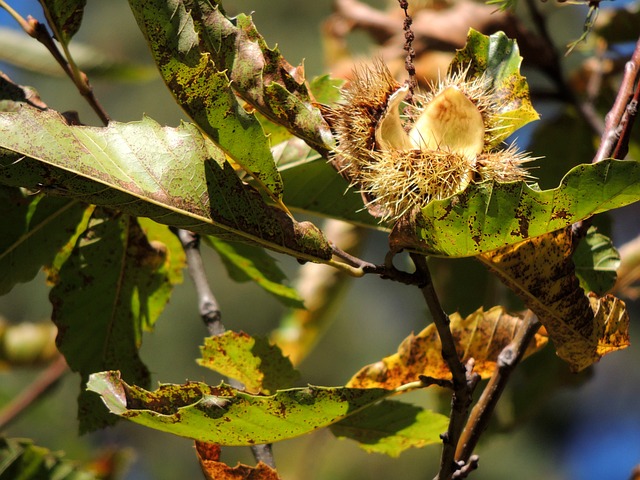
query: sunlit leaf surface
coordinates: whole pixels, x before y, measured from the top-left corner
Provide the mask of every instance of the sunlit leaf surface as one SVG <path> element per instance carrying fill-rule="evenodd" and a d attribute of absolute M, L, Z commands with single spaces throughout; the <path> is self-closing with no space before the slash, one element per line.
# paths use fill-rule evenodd
<path fill-rule="evenodd" d="M 161 223 L 230 239 L 257 243 L 267 248 L 311 260 L 330 259 L 330 247 L 320 232 L 308 222 L 296 222 L 278 208 L 267 205 L 254 189 L 243 184 L 221 150 L 205 138 L 194 125 L 184 124 L 177 128 L 162 127 L 149 118 L 130 123 L 112 122 L 107 128 L 70 126 L 57 112 L 23 108 L 16 113 L 0 113 L 0 145 L 25 156 L 16 161 L 16 154 L 0 155 L 0 183 L 38 188 L 43 188 L 87 202 L 119 209 L 136 216 L 147 216 Z"/>
<path fill-rule="evenodd" d="M 198 359 L 198 363 L 223 375 L 239 381 L 244 385 L 247 392 L 252 393 L 274 393 L 278 390 L 291 387 L 294 381 L 299 377 L 299 373 L 294 369 L 289 359 L 283 356 L 279 348 L 271 344 L 264 338 L 254 338 L 245 333 L 228 331 L 222 334 L 206 338 L 205 343 L 201 348 L 202 358 Z"/>
<path fill-rule="evenodd" d="M 433 201 L 425 207 L 412 225 L 398 225 L 392 234 L 391 241 L 394 249 L 408 248 L 429 255 L 460 257 L 477 255 L 563 228 L 594 214 L 628 205 L 640 200 L 640 162 L 606 160 L 595 164 L 580 165 L 569 171 L 557 188 L 540 191 L 521 182 L 499 184 L 492 182 L 471 185 L 463 192 L 447 199 Z"/>
<path fill-rule="evenodd" d="M 182 385 L 163 384 L 154 392 L 149 392 L 135 386 L 130 386 L 121 380 L 119 372 L 103 372 L 92 375 L 87 386 L 88 390 L 99 394 L 111 412 L 148 427 L 205 442 L 239 446 L 269 443 L 295 437 L 329 425 L 392 394 L 392 391 L 381 389 L 367 389 L 312 387 L 284 390 L 270 396 L 254 395 L 238 391 L 226 385 L 214 387 L 201 383 L 193 382 Z"/>
<path fill-rule="evenodd" d="M 379 361 L 364 367 L 351 378 L 347 385 L 351 387 L 368 388 L 395 388 L 418 379 L 420 375 L 443 379 L 451 378 L 450 370 L 442 357 L 442 347 L 435 325 L 431 324 L 417 335 L 412 334 L 399 345 L 398 352 Z M 474 372 L 486 379 L 493 373 L 498 355 L 513 339 L 522 322 L 521 318 L 510 315 L 501 307 L 494 307 L 486 312 L 480 309 L 465 318 L 456 313 L 450 316 L 450 327 L 457 347 L 460 360 L 464 363 L 471 358 L 475 359 Z M 530 355 L 541 348 L 546 344 L 546 337 L 537 334 L 527 350 L 526 355 Z"/>

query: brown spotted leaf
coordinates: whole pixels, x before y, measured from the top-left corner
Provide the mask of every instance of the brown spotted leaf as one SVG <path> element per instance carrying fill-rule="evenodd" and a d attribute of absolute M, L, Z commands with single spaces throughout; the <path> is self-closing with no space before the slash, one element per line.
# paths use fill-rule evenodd
<path fill-rule="evenodd" d="M 545 327 L 556 348 L 557 354 L 571 365 L 572 370 L 579 371 L 598 361 L 604 354 L 626 347 L 628 343 L 628 315 L 622 302 L 610 296 L 590 301 L 580 286 L 571 256 L 574 250 L 570 229 L 564 229 L 527 240 L 518 244 L 481 255 L 477 257 L 521 298 L 527 306 L 534 312 Z"/>
<path fill-rule="evenodd" d="M 196 441 L 196 451 L 204 476 L 208 480 L 280 480 L 280 478 L 275 470 L 260 461 L 254 468 L 243 464 L 239 464 L 235 467 L 230 467 L 224 463 L 219 461 L 221 449 L 219 445 Z"/>
<path fill-rule="evenodd" d="M 440 379 L 450 379 L 451 374 L 441 354 L 441 343 L 435 325 L 431 324 L 417 335 L 410 335 L 399 345 L 398 352 L 375 363 L 364 367 L 348 382 L 347 386 L 362 388 L 396 388 L 404 384 L 417 380 L 420 374 Z M 463 319 L 458 313 L 450 315 L 450 325 L 461 361 L 465 362 L 471 358 L 475 360 L 474 372 L 478 373 L 483 378 L 488 378 L 493 372 L 498 355 L 513 339 L 523 319 L 510 315 L 501 307 L 494 307 L 486 312 L 480 309 Z M 537 334 L 525 354 L 529 355 L 546 345 L 546 337 Z"/>
<path fill-rule="evenodd" d="M 274 393 L 278 390 L 290 387 L 299 375 L 288 358 L 284 357 L 279 347 L 270 344 L 268 340 L 262 337 L 253 337 L 243 332 L 226 331 L 222 334 L 209 337 L 205 339 L 205 344 L 201 348 L 202 358 L 197 360 L 200 365 L 215 371 L 227 377 L 240 381 L 244 386 L 246 392 L 267 394 Z"/>
<path fill-rule="evenodd" d="M 183 124 L 176 128 L 164 127 L 146 116 L 142 121 L 127 123 L 112 122 L 105 128 L 69 125 L 61 115 L 52 110 L 42 111 L 26 106 L 15 112 L 0 112 L 0 146 L 8 150 L 0 150 L 0 183 L 35 190 L 50 189 L 71 198 L 120 210 L 135 216 L 149 217 L 158 222 L 204 234 L 215 235 L 226 240 L 244 241 L 313 261 L 319 255 L 327 260 L 331 257 L 330 247 L 318 229 L 307 222 L 297 222 L 280 209 L 265 202 L 261 195 L 241 180 L 221 149 L 217 148 L 194 124 Z"/>
<path fill-rule="evenodd" d="M 91 375 L 86 390 L 98 393 L 111 413 L 145 426 L 184 437 L 205 442 L 233 446 L 246 446 L 280 441 L 299 436 L 323 428 L 397 393 L 393 390 L 337 387 L 309 387 L 281 390 L 272 396 L 253 395 L 222 384 L 216 387 L 197 382 L 190 382 L 184 385 L 162 384 L 156 391 L 151 392 L 123 381 L 119 371 L 107 371 Z"/>
<path fill-rule="evenodd" d="M 589 299 L 595 318 L 595 334 L 597 341 L 596 354 L 598 358 L 606 354 L 629 346 L 629 335 L 628 331 L 630 318 L 624 302 L 612 295 L 606 295 L 600 298 L 592 292 L 589 295 Z"/>

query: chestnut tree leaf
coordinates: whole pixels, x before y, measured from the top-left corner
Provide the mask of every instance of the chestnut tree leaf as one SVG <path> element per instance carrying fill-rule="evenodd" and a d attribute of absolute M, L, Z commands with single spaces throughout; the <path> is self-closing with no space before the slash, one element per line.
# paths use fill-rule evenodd
<path fill-rule="evenodd" d="M 213 236 L 205 236 L 203 241 L 217 252 L 231 279 L 237 282 L 253 281 L 258 285 L 285 305 L 294 308 L 304 308 L 303 300 L 295 289 L 287 284 L 287 277 L 278 266 L 275 260 L 261 248 L 251 245 L 238 242 L 228 242 Z"/>
<path fill-rule="evenodd" d="M 49 25 L 52 29 L 57 40 L 66 45 L 77 32 L 80 27 L 85 6 L 86 6 L 86 0 L 39 0 L 42 6 Z"/>
<path fill-rule="evenodd" d="M 83 385 L 91 373 L 110 368 L 119 368 L 125 377 L 141 385 L 148 385 L 150 378 L 149 371 L 138 356 L 143 329 L 152 327 L 169 299 L 172 285 L 166 269 L 166 253 L 153 247 L 134 218 L 96 208 L 86 230 L 80 236 L 71 254 L 59 269 L 57 282 L 49 294 L 52 305 L 52 319 L 58 328 L 57 345 L 72 370 L 80 373 Z M 80 431 L 90 431 L 111 423 L 115 420 L 100 404 L 95 397 L 83 391 L 79 399 Z"/>
<path fill-rule="evenodd" d="M 628 346 L 628 335 L 629 317 L 623 302 L 609 295 L 599 299 L 594 293 L 588 298 L 580 286 L 572 259 L 574 248 L 569 228 L 534 238 L 477 257 L 524 301 L 525 305 L 533 311 L 545 327 L 560 357 L 569 363 L 572 370 L 579 371 L 598 361 L 603 355 Z"/>
<path fill-rule="evenodd" d="M 198 364 L 241 382 L 248 393 L 275 393 L 278 389 L 289 388 L 300 375 L 293 367 L 290 360 L 282 355 L 280 348 L 269 343 L 268 339 L 261 337 L 253 337 L 243 332 L 226 331 L 224 333 L 206 338 L 205 343 L 201 350 L 202 358 L 197 360 Z"/>
<path fill-rule="evenodd" d="M 357 441 L 359 446 L 366 451 L 385 454 L 395 458 L 408 448 L 421 448 L 428 445 L 442 443 L 441 434 L 447 430 L 449 418 L 444 415 L 409 404 L 390 400 L 383 400 L 382 402 L 367 408 L 334 424 L 330 428 L 333 434 L 338 437 L 348 438 Z"/>
<path fill-rule="evenodd" d="M 36 445 L 30 440 L 21 438 L 8 438 L 0 437 L 0 476 L 4 479 L 19 479 L 23 480 L 36 479 L 46 480 L 50 479 L 69 480 L 99 480 L 105 477 L 91 471 L 90 467 L 84 468 L 76 462 L 64 457 L 64 453 L 51 451 L 47 448 Z"/>
<path fill-rule="evenodd" d="M 612 243 L 610 238 L 597 232 L 596 227 L 590 227 L 585 237 L 579 243 L 573 256 L 573 261 L 575 265 L 578 278 L 582 289 L 587 292 L 594 292 L 599 295 L 603 295 L 614 286 L 617 278 L 617 270 L 620 264 L 620 256 Z"/>
<path fill-rule="evenodd" d="M 220 445 L 196 441 L 196 453 L 204 475 L 206 480 L 237 480 L 241 479 L 252 480 L 281 480 L 276 471 L 261 461 L 254 467 L 242 464 L 232 467 L 229 466 L 219 460 L 221 451 Z"/>
<path fill-rule="evenodd" d="M 393 390 L 375 389 L 358 389 L 342 387 L 310 387 L 282 390 L 270 396 L 254 395 L 234 389 L 224 384 L 214 387 L 198 382 L 191 382 L 183 385 L 163 384 L 152 393 L 134 385 L 127 385 L 116 370 L 92 374 L 86 387 L 89 391 L 98 393 L 111 412 L 141 425 L 203 442 L 232 446 L 245 446 L 270 443 L 296 437 L 329 425 L 393 394 Z"/>
<path fill-rule="evenodd" d="M 125 123 L 111 122 L 108 127 L 70 126 L 56 111 L 43 111 L 25 107 L 16 112 L 0 113 L 0 146 L 11 151 L 0 152 L 0 183 L 37 189 L 42 188 L 87 202 L 119 209 L 132 215 L 149 217 L 161 223 L 205 234 L 217 235 L 229 240 L 249 242 L 302 259 L 324 262 L 331 258 L 331 248 L 321 232 L 308 222 L 297 222 L 280 209 L 267 204 L 255 190 L 242 182 L 221 151 L 192 124 L 183 124 L 176 128 L 162 127 L 148 117 L 138 122 Z"/>
<path fill-rule="evenodd" d="M 130 4 L 137 22 L 149 45 L 155 61 L 165 82 L 178 103 L 208 137 L 245 170 L 278 202 L 282 194 L 282 182 L 272 157 L 267 139 L 258 120 L 241 105 L 230 85 L 233 80 L 228 73 L 227 66 L 218 62 L 203 29 L 202 19 L 197 16 L 199 9 L 190 1 L 140 0 L 131 0 Z"/>
<path fill-rule="evenodd" d="M 520 66 L 522 61 L 516 41 L 508 38 L 503 32 L 497 32 L 488 37 L 475 30 L 470 29 L 465 47 L 457 51 L 449 68 L 449 73 L 464 72 L 470 80 L 482 76 L 488 84 L 490 94 L 494 102 L 503 106 L 498 115 L 499 130 L 485 133 L 487 140 L 491 139 L 490 146 L 497 146 L 515 131 L 530 122 L 540 117 L 530 102 L 528 85 L 525 78 L 520 73 Z"/>
<path fill-rule="evenodd" d="M 567 173 L 557 188 L 548 190 L 539 190 L 522 182 L 501 183 L 487 182 L 469 185 L 463 192 L 446 199 L 431 201 L 412 221 L 396 223 L 390 241 L 394 250 L 409 249 L 428 255 L 458 257 L 473 256 L 563 228 L 595 214 L 628 205 L 640 201 L 640 162 L 632 161 L 605 160 L 594 164 L 577 165 Z"/>
<path fill-rule="evenodd" d="M 0 277 L 0 294 L 6 294 L 18 283 L 26 282 L 34 278 L 41 268 L 52 264 L 60 249 L 78 234 L 77 227 L 88 205 L 73 199 L 51 197 L 8 186 L 0 186 L 0 216 L 5 224 L 0 233 L 0 269 L 3 273 Z"/>
<path fill-rule="evenodd" d="M 401 343 L 396 353 L 364 367 L 349 380 L 346 386 L 362 388 L 384 388 L 391 389 L 417 380 L 422 375 L 440 379 L 451 379 L 451 373 L 441 354 L 442 346 L 434 323 L 416 335 L 412 334 Z M 522 322 L 521 318 L 508 314 L 503 307 L 494 307 L 486 312 L 481 308 L 465 318 L 456 313 L 450 315 L 450 326 L 456 345 L 459 358 L 464 363 L 471 358 L 475 360 L 474 371 L 483 378 L 489 378 L 494 371 L 498 355 L 513 339 Z M 543 335 L 537 334 L 524 354 L 528 356 L 537 351 L 545 345 L 547 340 Z"/>

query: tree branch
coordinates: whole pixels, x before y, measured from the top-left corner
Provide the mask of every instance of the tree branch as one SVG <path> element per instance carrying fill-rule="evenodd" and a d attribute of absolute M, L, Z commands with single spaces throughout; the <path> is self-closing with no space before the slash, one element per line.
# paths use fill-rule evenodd
<path fill-rule="evenodd" d="M 188 270 L 195 286 L 198 298 L 198 304 L 200 315 L 206 326 L 210 336 L 222 334 L 225 330 L 221 320 L 221 311 L 207 279 L 200 250 L 200 236 L 195 233 L 181 229 L 178 229 L 173 232 L 178 236 L 186 255 Z"/>
<path fill-rule="evenodd" d="M 511 374 L 524 355 L 527 348 L 540 326 L 538 319 L 529 309 L 526 314 L 524 320 L 512 342 L 504 348 L 498 356 L 496 369 L 487 385 L 484 389 L 480 398 L 474 407 L 470 415 L 457 447 L 456 456 L 457 461 L 465 463 L 469 462 L 480 437 L 487 427 L 496 405 L 505 388 Z"/>
<path fill-rule="evenodd" d="M 0 0 L 0 7 L 6 10 L 17 22 L 26 33 L 46 47 L 65 73 L 72 81 L 80 93 L 86 100 L 105 126 L 109 123 L 110 117 L 96 98 L 86 75 L 77 68 L 70 56 L 66 59 L 49 33 L 46 26 L 33 17 L 29 16 L 26 20 L 7 4 L 4 0 Z M 67 55 L 69 51 L 65 48 Z"/>
<path fill-rule="evenodd" d="M 205 271 L 200 249 L 200 236 L 196 233 L 181 229 L 172 229 L 179 239 L 186 255 L 188 270 L 196 289 L 200 314 L 211 336 L 219 335 L 225 332 L 225 328 L 222 322 L 219 305 L 210 287 Z M 270 444 L 254 445 L 250 447 L 257 462 L 262 462 L 275 469 L 275 462 Z M 229 378 L 227 383 L 237 390 L 244 390 L 244 385 L 237 380 Z"/>
<path fill-rule="evenodd" d="M 639 38 L 631 58 L 625 65 L 625 71 L 622 82 L 613 106 L 606 117 L 605 130 L 603 134 L 599 148 L 593 160 L 594 164 L 607 158 L 623 159 L 628 151 L 628 144 L 631 131 L 637 113 L 640 94 L 640 40 Z"/>
<path fill-rule="evenodd" d="M 480 377 L 472 372 L 473 360 L 469 361 L 466 367 L 461 362 L 458 356 L 453 336 L 449 327 L 450 320 L 442 308 L 433 284 L 425 257 L 417 254 L 410 254 L 416 268 L 416 274 L 421 280 L 419 286 L 432 316 L 441 341 L 443 358 L 447 364 L 452 374 L 453 391 L 449 426 L 447 432 L 442 435 L 443 447 L 439 472 L 435 480 L 448 480 L 454 478 L 455 473 L 466 465 L 455 462 L 456 447 L 464 427 L 472 400 L 472 393 Z"/>
<path fill-rule="evenodd" d="M 31 406 L 37 401 L 42 398 L 44 394 L 54 387 L 63 375 L 69 371 L 68 367 L 63 355 L 59 354 L 39 376 L 5 406 L 0 413 L 0 430 L 6 428 L 10 422 L 14 421 L 21 413 Z"/>

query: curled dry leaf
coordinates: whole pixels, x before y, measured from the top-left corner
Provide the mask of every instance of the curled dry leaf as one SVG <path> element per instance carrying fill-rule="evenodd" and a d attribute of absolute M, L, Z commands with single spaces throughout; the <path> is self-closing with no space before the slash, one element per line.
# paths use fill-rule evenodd
<path fill-rule="evenodd" d="M 580 286 L 572 259 L 574 248 L 570 229 L 563 229 L 478 256 L 508 287 L 512 289 L 537 316 L 546 329 L 556 348 L 557 354 L 570 364 L 572 370 L 579 371 L 598 361 L 605 354 L 624 348 L 629 345 L 628 334 L 629 319 L 624 302 L 610 295 L 600 298 L 592 293 L 588 298 Z"/>
<path fill-rule="evenodd" d="M 396 388 L 404 384 L 417 380 L 420 375 L 441 379 L 451 379 L 450 372 L 441 354 L 441 342 L 433 323 L 417 335 L 410 335 L 400 345 L 397 353 L 385 358 L 380 361 L 364 367 L 348 382 L 347 386 L 362 388 Z M 474 371 L 483 378 L 487 378 L 493 373 L 498 355 L 513 339 L 523 319 L 509 314 L 501 307 L 494 307 L 486 312 L 481 308 L 465 318 L 456 313 L 450 316 L 450 327 L 456 343 L 460 360 L 464 363 L 472 357 L 475 361 Z M 540 349 L 548 342 L 545 336 L 537 334 L 524 355 L 528 356 Z"/>
<path fill-rule="evenodd" d="M 220 445 L 196 441 L 196 451 L 204 476 L 208 480 L 281 480 L 276 471 L 264 463 L 260 462 L 255 467 L 239 464 L 235 467 L 231 467 L 219 461 L 220 453 Z"/>
<path fill-rule="evenodd" d="M 630 345 L 628 332 L 630 319 L 624 302 L 612 295 L 606 295 L 600 298 L 592 292 L 589 295 L 590 304 L 594 314 L 595 331 L 594 335 L 598 339 L 596 350 L 597 359 L 606 354 L 626 347 Z"/>

